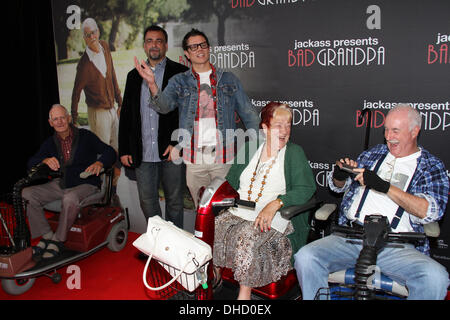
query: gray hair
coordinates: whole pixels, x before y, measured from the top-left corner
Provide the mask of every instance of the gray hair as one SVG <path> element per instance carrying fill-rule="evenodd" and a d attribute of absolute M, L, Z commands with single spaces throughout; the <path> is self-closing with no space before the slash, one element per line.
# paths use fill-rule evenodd
<path fill-rule="evenodd" d="M 96 21 L 92 18 L 89 17 L 84 20 L 81 27 L 83 32 L 84 32 L 85 27 L 89 26 L 90 27 L 94 30 L 98 30 L 98 27 Z"/>
<path fill-rule="evenodd" d="M 390 109 L 387 115 L 388 115 L 393 112 L 402 111 L 407 111 L 408 115 L 409 123 L 409 129 L 410 131 L 417 126 L 417 127 L 421 128 L 422 120 L 420 113 L 409 104 L 407 103 L 398 103 L 394 108 Z"/>
<path fill-rule="evenodd" d="M 67 108 L 60 104 L 53 104 L 49 111 L 49 118 L 51 121 L 51 114 L 54 109 L 58 107 L 62 108 L 65 112 L 65 113 L 68 117 L 69 113 L 67 109 Z"/>
<path fill-rule="evenodd" d="M 290 115 L 292 121 L 293 116 L 293 112 L 291 107 L 288 105 L 284 103 L 281 103 L 273 112 L 273 117 L 278 110 L 282 110 L 287 111 Z"/>

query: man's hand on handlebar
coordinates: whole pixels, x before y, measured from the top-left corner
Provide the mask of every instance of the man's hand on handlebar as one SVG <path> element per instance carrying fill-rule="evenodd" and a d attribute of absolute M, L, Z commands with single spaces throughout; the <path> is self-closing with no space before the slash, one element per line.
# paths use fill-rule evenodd
<path fill-rule="evenodd" d="M 60 165 L 58 159 L 54 157 L 49 157 L 51 158 L 46 158 L 41 162 L 47 165 L 50 169 L 54 171 L 58 171 L 60 169 Z"/>

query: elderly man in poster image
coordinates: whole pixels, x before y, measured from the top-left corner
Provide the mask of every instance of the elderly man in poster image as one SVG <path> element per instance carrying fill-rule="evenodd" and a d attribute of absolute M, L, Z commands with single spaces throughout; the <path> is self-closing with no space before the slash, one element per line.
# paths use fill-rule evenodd
<path fill-rule="evenodd" d="M 118 152 L 118 135 L 119 121 L 118 117 L 122 103 L 122 98 L 118 83 L 110 50 L 107 42 L 100 40 L 100 32 L 96 21 L 92 18 L 88 18 L 83 21 L 82 26 L 83 38 L 86 44 L 86 48 L 77 65 L 75 80 L 71 100 L 71 114 L 74 126 L 78 124 L 78 104 L 81 96 L 81 92 L 84 91 L 87 106 L 89 127 L 103 142 L 113 147 Z M 117 166 L 114 173 L 113 191 L 114 193 L 120 174 L 120 170 Z M 116 100 L 118 107 L 117 109 L 114 104 Z M 118 197 L 114 196 L 114 202 Z"/>
<path fill-rule="evenodd" d="M 386 144 L 381 144 L 361 154 L 356 161 L 347 158 L 337 161 L 334 169 L 327 177 L 331 189 L 336 192 L 345 192 L 340 208 L 339 225 L 362 225 L 366 215 L 379 214 L 387 216 L 393 232 L 423 232 L 423 225 L 441 219 L 444 214 L 448 198 L 449 182 L 443 163 L 416 142 L 421 126 L 421 115 L 407 104 L 399 104 L 388 112 L 385 123 L 385 133 Z M 415 248 L 412 244 L 407 244 L 402 247 L 386 247 L 378 254 L 377 265 L 381 271 L 399 283 L 407 286 L 409 293 L 408 299 L 442 299 L 446 296 L 449 283 L 448 274 L 444 267 L 429 257 L 429 245 L 427 240 L 424 245 Z M 345 238 L 334 233 L 326 237 L 304 246 L 295 254 L 295 266 L 304 299 L 313 299 L 320 288 L 329 287 L 327 282 L 329 273 L 348 268 L 353 267 L 361 249 L 361 243 L 347 242 Z M 354 177 L 342 169 L 344 163 L 357 168 Z"/>

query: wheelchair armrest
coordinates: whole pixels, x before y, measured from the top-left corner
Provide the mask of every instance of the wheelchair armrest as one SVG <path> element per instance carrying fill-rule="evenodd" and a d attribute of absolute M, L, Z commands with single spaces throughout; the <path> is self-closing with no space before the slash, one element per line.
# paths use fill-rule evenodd
<path fill-rule="evenodd" d="M 295 205 L 281 208 L 279 211 L 282 217 L 289 220 L 301 213 L 312 209 L 316 207 L 322 203 L 322 202 L 317 200 L 314 196 L 312 198 L 305 203 L 301 205 Z"/>
<path fill-rule="evenodd" d="M 327 203 L 322 206 L 316 211 L 314 216 L 316 220 L 325 221 L 327 220 L 332 213 L 336 210 L 337 206 L 336 204 L 331 203 Z"/>
<path fill-rule="evenodd" d="M 112 187 L 114 176 L 114 167 L 107 167 L 100 170 L 99 176 L 101 179 L 101 185 L 99 193 L 89 196 L 81 201 L 80 206 L 85 207 L 94 204 L 98 206 L 106 206 L 110 204 L 112 199 Z M 80 173 L 80 177 L 85 178 L 89 176 L 89 174 L 83 177 Z"/>
<path fill-rule="evenodd" d="M 440 227 L 438 223 L 439 222 L 433 222 L 424 225 L 424 234 L 425 232 L 426 236 L 436 238 L 440 235 Z"/>
<path fill-rule="evenodd" d="M 100 174 L 103 174 L 101 190 L 104 195 L 102 203 L 105 205 L 109 205 L 111 202 L 113 194 L 112 193 L 113 184 L 114 176 L 114 167 L 108 167 L 110 168 L 105 168 L 103 172 Z"/>

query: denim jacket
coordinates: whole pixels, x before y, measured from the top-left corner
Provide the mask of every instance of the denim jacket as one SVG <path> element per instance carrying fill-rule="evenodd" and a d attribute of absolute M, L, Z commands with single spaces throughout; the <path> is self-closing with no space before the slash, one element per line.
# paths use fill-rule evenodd
<path fill-rule="evenodd" d="M 254 109 L 239 80 L 234 74 L 220 69 L 216 69 L 217 85 L 217 128 L 225 139 L 227 129 L 236 129 L 235 113 L 236 111 L 247 129 L 254 129 L 257 135 L 260 120 L 258 114 Z M 185 129 L 192 137 L 195 118 L 198 105 L 198 94 L 199 90 L 197 80 L 192 69 L 173 76 L 164 90 L 152 98 L 152 107 L 158 112 L 163 113 L 167 113 L 177 108 L 179 109 L 179 125 L 180 129 Z"/>

